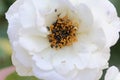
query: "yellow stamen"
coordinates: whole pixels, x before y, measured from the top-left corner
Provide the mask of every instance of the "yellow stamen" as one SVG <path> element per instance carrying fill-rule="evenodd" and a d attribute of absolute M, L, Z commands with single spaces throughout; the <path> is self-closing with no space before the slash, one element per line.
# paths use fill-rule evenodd
<path fill-rule="evenodd" d="M 58 49 L 63 48 L 63 47 L 72 45 L 73 43 L 77 41 L 77 37 L 76 36 L 78 26 L 74 26 L 72 21 L 69 19 L 68 20 L 68 16 L 66 16 L 62 18 L 60 18 L 59 15 L 55 23 L 50 26 L 49 28 L 50 34 L 48 36 L 49 41 L 51 46 L 51 48 L 55 48 Z"/>

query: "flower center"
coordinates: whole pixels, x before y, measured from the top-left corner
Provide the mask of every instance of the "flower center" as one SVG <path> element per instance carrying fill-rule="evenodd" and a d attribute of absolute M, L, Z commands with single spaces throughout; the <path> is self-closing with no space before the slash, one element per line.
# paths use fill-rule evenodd
<path fill-rule="evenodd" d="M 59 15 L 55 23 L 53 24 L 49 27 L 47 27 L 50 32 L 50 35 L 49 33 L 48 37 L 50 44 L 51 48 L 55 48 L 58 49 L 63 48 L 63 47 L 72 45 L 73 43 L 77 41 L 77 39 L 76 35 L 77 29 L 79 27 L 75 26 L 77 24 L 73 24 L 73 23 L 69 18 L 68 20 L 68 16 L 66 16 L 62 18 L 59 17 Z"/>

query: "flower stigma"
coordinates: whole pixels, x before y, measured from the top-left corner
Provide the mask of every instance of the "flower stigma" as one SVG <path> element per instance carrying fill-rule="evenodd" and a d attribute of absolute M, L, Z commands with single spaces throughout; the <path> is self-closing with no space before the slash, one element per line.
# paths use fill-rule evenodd
<path fill-rule="evenodd" d="M 51 48 L 59 49 L 65 47 L 66 46 L 70 46 L 75 42 L 77 42 L 77 36 L 76 35 L 78 27 L 77 24 L 75 24 L 69 19 L 67 15 L 65 16 L 62 18 L 61 18 L 58 16 L 56 21 L 54 21 L 56 22 L 51 25 L 49 25 L 51 26 L 46 28 L 50 31 L 50 35 L 49 33 L 48 38 Z"/>

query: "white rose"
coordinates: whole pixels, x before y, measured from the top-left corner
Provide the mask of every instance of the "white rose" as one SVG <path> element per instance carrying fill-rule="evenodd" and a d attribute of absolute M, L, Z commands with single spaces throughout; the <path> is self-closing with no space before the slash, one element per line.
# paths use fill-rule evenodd
<path fill-rule="evenodd" d="M 120 80 L 120 73 L 118 68 L 114 66 L 110 67 L 107 71 L 107 72 L 105 76 L 105 80 Z"/>
<path fill-rule="evenodd" d="M 85 80 L 98 80 L 101 76 L 103 68 L 104 69 L 108 66 L 108 62 L 110 55 L 110 47 L 115 44 L 118 39 L 119 35 L 118 33 L 120 30 L 120 22 L 115 9 L 113 5 L 107 0 L 75 0 L 77 1 L 71 0 L 17 0 L 10 8 L 6 14 L 6 18 L 8 19 L 9 25 L 8 30 L 8 34 L 13 50 L 12 60 L 14 65 L 16 66 L 16 70 L 20 76 L 31 76 L 33 75 L 41 79 L 50 80 L 80 80 L 78 79 Z"/>

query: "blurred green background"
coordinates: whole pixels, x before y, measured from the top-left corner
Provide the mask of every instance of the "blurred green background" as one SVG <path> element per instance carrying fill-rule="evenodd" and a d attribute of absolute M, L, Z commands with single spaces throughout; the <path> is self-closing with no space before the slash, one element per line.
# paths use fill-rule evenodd
<path fill-rule="evenodd" d="M 7 28 L 8 24 L 6 19 L 5 18 L 5 13 L 15 0 L 0 0 L 0 69 L 7 67 L 12 65 L 11 60 L 11 54 L 12 52 L 8 38 L 7 34 L 6 30 L 7 32 Z M 115 46 L 111 47 L 111 57 L 109 63 L 110 61 L 110 65 L 115 65 L 120 68 L 120 39 L 117 44 Z M 119 17 L 120 15 L 120 0 L 110 0 L 115 6 L 117 9 Z M 24 78 L 15 79 L 18 80 L 25 80 L 26 78 L 25 76 Z M 27 78 L 27 80 L 38 80 L 34 78 L 29 79 Z M 15 73 L 12 75 L 17 76 Z M 10 77 L 11 79 L 11 76 Z"/>
<path fill-rule="evenodd" d="M 5 12 L 8 10 L 9 6 L 16 0 L 0 0 L 0 69 L 8 66 L 13 65 L 11 64 L 11 60 L 10 56 L 12 52 L 11 51 L 10 45 L 8 39 L 7 32 L 6 34 L 8 24 L 6 19 L 5 18 Z"/>

